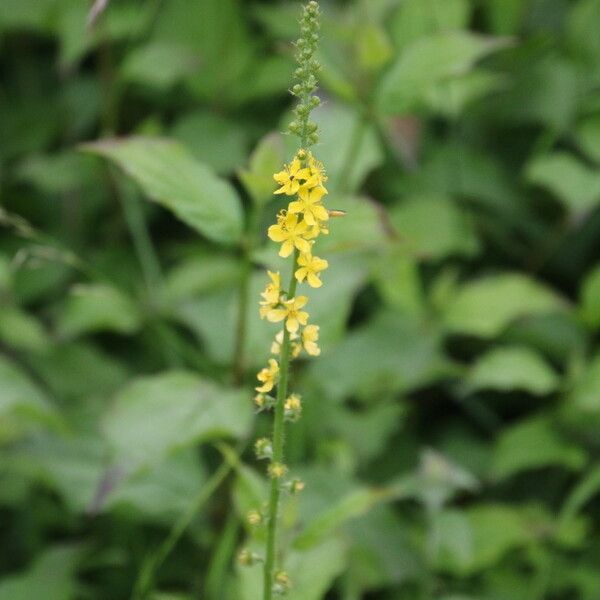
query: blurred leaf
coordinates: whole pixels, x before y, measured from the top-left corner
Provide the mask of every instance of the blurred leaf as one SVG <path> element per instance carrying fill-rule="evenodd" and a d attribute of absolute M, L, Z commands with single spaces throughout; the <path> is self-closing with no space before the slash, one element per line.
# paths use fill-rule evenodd
<path fill-rule="evenodd" d="M 591 499 L 600 492 L 600 465 L 597 465 L 584 475 L 567 497 L 561 510 L 560 519 L 562 523 L 567 523 L 576 516 Z"/>
<path fill-rule="evenodd" d="M 600 175 L 587 167 L 573 156 L 563 152 L 557 152 L 552 154 L 535 158 L 529 164 L 526 169 L 526 177 L 529 182 L 545 188 L 552 192 L 573 214 L 591 210 L 600 202 Z"/>
<path fill-rule="evenodd" d="M 463 31 L 448 31 L 421 37 L 415 41 L 402 53 L 383 78 L 377 96 L 377 103 L 382 110 L 390 115 L 408 112 L 420 106 L 424 98 L 432 86 L 446 79 L 466 74 L 479 59 L 507 45 L 507 40 L 480 36 Z"/>
<path fill-rule="evenodd" d="M 331 400 L 349 397 L 376 397 L 381 394 L 411 390 L 434 381 L 449 369 L 440 352 L 438 335 L 425 326 L 405 316 L 391 313 L 381 313 L 369 322 L 354 330 L 336 347 L 330 350 L 311 366 L 310 376 L 322 389 L 325 397 Z M 377 354 L 370 351 L 374 347 L 378 348 Z"/>
<path fill-rule="evenodd" d="M 43 352 L 48 348 L 50 340 L 42 324 L 32 316 L 14 306 L 1 306 L 2 316 L 0 320 L 0 340 L 9 347 L 19 350 L 34 352 Z"/>
<path fill-rule="evenodd" d="M 364 488 L 355 490 L 341 498 L 333 505 L 323 512 L 315 516 L 294 541 L 293 546 L 301 550 L 307 550 L 321 544 L 346 522 L 363 515 L 379 502 L 397 499 L 398 495 L 393 489 L 370 489 Z"/>
<path fill-rule="evenodd" d="M 405 251 L 402 244 L 393 246 L 388 252 L 382 254 L 379 260 L 374 263 L 373 270 L 376 285 L 385 302 L 389 306 L 416 317 L 422 316 L 424 309 L 424 298 L 422 282 L 416 261 L 409 255 Z"/>
<path fill-rule="evenodd" d="M 590 272 L 583 281 L 580 294 L 580 307 L 581 315 L 585 323 L 594 330 L 600 328 L 600 264 Z"/>
<path fill-rule="evenodd" d="M 487 19 L 494 33 L 501 35 L 513 35 L 519 33 L 520 28 L 528 7 L 528 0 L 488 0 L 483 7 L 486 13 Z"/>
<path fill-rule="evenodd" d="M 367 123 L 359 112 L 339 103 L 330 102 L 321 106 L 313 113 L 314 121 L 318 124 L 320 141 L 318 146 L 314 149 L 314 155 L 325 165 L 329 179 L 327 188 L 332 195 L 337 192 L 352 193 L 358 189 L 368 174 L 383 162 L 383 155 L 380 143 L 373 126 Z M 286 143 L 287 155 L 291 156 L 296 150 L 297 141 L 291 136 L 287 136 Z M 284 127 L 289 123 L 286 119 Z"/>
<path fill-rule="evenodd" d="M 409 251 L 423 260 L 437 260 L 453 255 L 473 256 L 478 252 L 479 246 L 478 240 L 469 217 L 449 199 L 443 196 L 430 196 L 412 197 L 404 201 L 393 209 L 390 216 L 392 222 L 399 234 L 400 240 L 408 247 Z"/>
<path fill-rule="evenodd" d="M 459 511 L 455 509 L 443 511 L 436 518 L 436 526 L 439 532 L 439 552 L 437 562 L 439 569 L 464 577 L 493 566 L 497 562 L 510 550 L 526 544 L 530 539 L 530 534 L 527 529 L 528 519 L 514 508 L 497 504 L 483 504 L 478 506 L 474 506 L 465 511 Z"/>
<path fill-rule="evenodd" d="M 286 595 L 286 600 L 321 600 L 336 578 L 342 571 L 346 563 L 346 547 L 338 538 L 331 537 L 322 544 L 307 551 L 291 551 L 287 556 L 284 566 L 289 575 L 293 585 L 291 589 Z M 259 600 L 262 596 L 262 571 L 257 568 L 243 568 L 238 571 L 240 579 L 240 600 Z"/>
<path fill-rule="evenodd" d="M 120 68 L 120 76 L 124 81 L 146 85 L 161 90 L 167 90 L 185 78 L 188 74 L 192 73 L 197 69 L 199 62 L 192 49 L 181 45 L 159 42 L 152 42 L 137 47 L 128 53 Z"/>
<path fill-rule="evenodd" d="M 71 289 L 70 295 L 63 310 L 60 315 L 57 327 L 59 333 L 62 337 L 70 338 L 89 333 L 106 330 L 124 334 L 132 334 L 138 330 L 142 322 L 142 316 L 138 307 L 130 298 L 117 288 L 103 284 L 78 284 Z"/>
<path fill-rule="evenodd" d="M 57 425 L 58 417 L 49 400 L 40 388 L 15 364 L 7 358 L 0 356 L 0 415 L 1 419 L 0 436 L 0 442 L 4 442 L 5 438 L 10 439 L 17 436 L 36 425 Z"/>
<path fill-rule="evenodd" d="M 76 567 L 80 557 L 80 550 L 74 547 L 68 547 L 50 546 L 39 555 L 31 566 L 21 574 L 9 576 L 0 580 L 0 600 L 31 600 L 35 598 L 44 598 L 44 600 L 65 600 L 76 597 L 78 592 L 78 586 L 75 576 Z"/>
<path fill-rule="evenodd" d="M 250 156 L 248 169 L 241 169 L 238 174 L 242 183 L 254 202 L 258 205 L 263 205 L 272 200 L 275 186 L 273 174 L 280 171 L 284 161 L 284 145 L 282 137 L 274 132 L 262 138 Z"/>
<path fill-rule="evenodd" d="M 357 50 L 359 64 L 362 69 L 376 71 L 386 64 L 393 55 L 393 49 L 384 29 L 372 23 L 363 23 L 361 27 L 358 29 Z"/>
<path fill-rule="evenodd" d="M 251 403 L 245 391 L 224 388 L 190 373 L 178 370 L 157 375 L 139 378 L 131 383 L 118 394 L 104 421 L 104 432 L 109 443 L 119 460 L 136 466 L 157 463 L 176 449 L 193 445 L 199 442 L 222 437 L 239 437 L 245 435 L 251 423 L 252 415 Z"/>
<path fill-rule="evenodd" d="M 224 174 L 232 172 L 245 161 L 247 154 L 248 132 L 234 120 L 203 110 L 186 114 L 177 120 L 171 132 L 173 137 L 187 146 L 190 153 L 197 159 L 214 169 L 217 173 Z"/>
<path fill-rule="evenodd" d="M 551 421 L 546 417 L 542 415 L 518 423 L 503 430 L 496 443 L 492 464 L 492 473 L 496 479 L 505 479 L 523 471 L 552 466 L 560 466 L 566 469 L 576 471 L 582 469 L 586 461 L 586 453 L 577 446 L 570 443 L 556 431 Z"/>
<path fill-rule="evenodd" d="M 578 145 L 588 158 L 596 163 L 600 163 L 600 115 L 590 117 L 582 121 L 578 126 L 575 133 L 575 138 Z"/>
<path fill-rule="evenodd" d="M 560 380 L 556 374 L 538 353 L 526 347 L 510 346 L 495 348 L 480 357 L 470 370 L 466 379 L 466 383 L 469 390 L 492 389 L 500 391 L 521 390 L 538 395 L 546 395 L 555 390 L 559 384 Z"/>
<path fill-rule="evenodd" d="M 595 34 L 600 23 L 600 2 L 597 0 L 581 0 L 575 4 L 570 13 L 567 25 L 567 40 L 571 48 L 576 51 L 579 55 L 589 60 L 591 64 L 596 64 L 600 58 L 600 42 Z"/>
<path fill-rule="evenodd" d="M 172 211 L 187 224 L 212 240 L 225 243 L 233 243 L 240 237 L 242 229 L 242 213 L 239 200 L 232 186 L 214 175 L 206 166 L 194 160 L 184 147 L 173 141 L 148 138 L 131 138 L 127 139 L 103 141 L 84 145 L 84 150 L 101 155 L 113 161 L 138 183 L 150 198 Z"/>
<path fill-rule="evenodd" d="M 391 30 L 397 47 L 402 51 L 415 41 L 425 36 L 443 31 L 459 30 L 465 28 L 468 24 L 471 12 L 469 0 L 432 0 L 428 5 L 420 0 L 404 0 L 398 7 L 391 20 Z"/>
<path fill-rule="evenodd" d="M 581 432 L 587 433 L 597 442 L 600 423 L 600 354 L 597 353 L 585 367 L 583 371 L 574 382 L 573 388 L 567 396 L 563 409 L 563 417 L 567 423 Z"/>
<path fill-rule="evenodd" d="M 564 310 L 565 302 L 547 287 L 524 275 L 516 273 L 497 274 L 466 283 L 458 291 L 447 307 L 444 317 L 445 325 L 451 332 L 484 337 L 494 337 L 515 319 L 532 315 L 550 313 Z"/>

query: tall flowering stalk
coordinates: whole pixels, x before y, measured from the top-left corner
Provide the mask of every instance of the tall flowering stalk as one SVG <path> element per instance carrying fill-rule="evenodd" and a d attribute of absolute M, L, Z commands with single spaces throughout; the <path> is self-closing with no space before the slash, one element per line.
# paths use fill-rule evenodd
<path fill-rule="evenodd" d="M 291 257 L 291 276 L 287 287 L 283 287 L 280 272 L 267 271 L 269 280 L 261 296 L 259 315 L 272 323 L 282 323 L 282 328 L 275 336 L 271 349 L 273 356 L 257 376 L 255 404 L 259 411 L 272 410 L 274 414 L 272 437 L 258 439 L 254 445 L 257 457 L 268 461 L 267 472 L 270 478 L 270 492 L 268 504 L 264 512 L 253 510 L 247 517 L 254 526 L 265 522 L 267 529 L 266 550 L 264 558 L 264 600 L 271 600 L 274 595 L 284 594 L 291 584 L 288 574 L 278 565 L 277 538 L 278 519 L 282 492 L 296 494 L 305 486 L 301 480 L 289 477 L 284 455 L 285 423 L 297 421 L 302 414 L 302 400 L 298 394 L 288 392 L 290 362 L 304 353 L 316 357 L 321 353 L 318 345 L 319 325 L 309 323 L 308 296 L 297 292 L 299 285 L 317 288 L 322 286 L 321 274 L 328 266 L 327 261 L 315 255 L 314 249 L 317 238 L 322 234 L 328 233 L 327 224 L 330 214 L 323 204 L 327 179 L 323 166 L 307 149 L 318 141 L 317 125 L 310 120 L 310 112 L 321 103 L 314 94 L 317 88 L 317 76 L 320 66 L 314 56 L 319 38 L 319 4 L 313 0 L 304 6 L 301 21 L 301 35 L 296 44 L 296 59 L 299 65 L 295 71 L 296 82 L 291 91 L 299 100 L 295 110 L 295 120 L 289 125 L 290 132 L 300 137 L 300 148 L 290 163 L 273 176 L 278 187 L 273 194 L 290 199 L 287 207 L 279 211 L 276 222 L 268 228 L 268 237 L 280 245 L 279 256 L 286 258 Z M 241 561 L 247 563 L 261 558 L 242 550 Z"/>

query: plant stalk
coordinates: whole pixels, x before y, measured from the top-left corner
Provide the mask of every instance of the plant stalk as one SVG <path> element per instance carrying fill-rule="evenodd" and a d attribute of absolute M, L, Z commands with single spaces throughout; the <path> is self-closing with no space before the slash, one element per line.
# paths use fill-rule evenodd
<path fill-rule="evenodd" d="M 284 405 L 287 394 L 289 370 L 291 351 L 290 336 L 284 320 L 278 389 L 275 410 L 272 442 L 273 446 L 273 463 L 283 463 L 284 453 L 285 424 L 284 415 Z M 271 600 L 273 592 L 273 574 L 275 566 L 277 523 L 279 513 L 280 487 L 280 480 L 274 477 L 271 481 L 269 505 L 269 515 L 267 535 L 266 554 L 264 568 L 264 600 Z M 296 269 L 299 253 L 296 249 L 293 256 L 292 272 L 287 297 L 291 299 L 295 296 L 297 283 L 294 273 Z"/>

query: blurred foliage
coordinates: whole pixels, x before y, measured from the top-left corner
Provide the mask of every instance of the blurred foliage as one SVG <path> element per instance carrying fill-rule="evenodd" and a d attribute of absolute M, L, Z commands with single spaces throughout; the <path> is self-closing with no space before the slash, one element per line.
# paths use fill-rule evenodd
<path fill-rule="evenodd" d="M 285 505 L 285 562 L 294 583 L 289 599 L 472 600 L 599 600 L 600 579 L 600 0 L 358 0 L 323 3 L 321 143 L 315 150 L 329 171 L 329 206 L 348 211 L 322 243 L 328 260 L 327 285 L 313 295 L 311 316 L 322 326 L 323 356 L 293 373 L 305 400 L 305 415 L 288 438 L 289 461 L 306 482 L 304 494 Z M 258 319 L 256 300 L 264 283 L 260 268 L 279 264 L 263 233 L 277 208 L 271 175 L 292 152 L 294 141 L 280 134 L 289 120 L 292 48 L 299 6 L 293 2 L 257 0 L 113 0 L 88 24 L 89 3 L 82 0 L 1 0 L 0 5 L 0 445 L 0 600 L 50 599 L 259 600 L 260 569 L 236 567 L 235 554 L 246 541 L 246 514 L 264 501 L 265 479 L 247 446 L 268 422 L 251 414 L 251 383 L 268 353 L 271 329 Z"/>

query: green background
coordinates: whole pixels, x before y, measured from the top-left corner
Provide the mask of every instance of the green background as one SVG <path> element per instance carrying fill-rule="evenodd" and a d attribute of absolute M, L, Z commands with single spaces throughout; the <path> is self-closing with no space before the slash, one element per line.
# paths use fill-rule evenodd
<path fill-rule="evenodd" d="M 323 3 L 321 105 L 315 112 L 322 140 L 313 150 L 329 171 L 327 206 L 347 211 L 318 242 L 318 254 L 330 261 L 322 289 L 309 291 L 311 320 L 321 326 L 322 357 L 295 363 L 292 388 L 304 397 L 304 415 L 287 436 L 287 463 L 307 488 L 284 505 L 282 546 L 292 583 L 291 600 L 599 600 L 600 591 L 600 0 L 357 0 Z M 116 600 L 134 597 L 158 600 L 259 600 L 261 567 L 239 568 L 234 557 L 246 545 L 260 551 L 265 532 L 247 525 L 246 515 L 266 498 L 264 468 L 251 454 L 253 439 L 269 432 L 270 417 L 252 413 L 254 374 L 264 365 L 276 327 L 258 318 L 258 294 L 267 281 L 265 267 L 286 270 L 264 232 L 280 206 L 272 176 L 295 152 L 297 140 L 282 134 L 290 118 L 293 53 L 300 3 L 251 0 L 113 0 L 93 24 L 85 26 L 91 4 L 82 0 L 0 0 L 0 600 Z"/>

